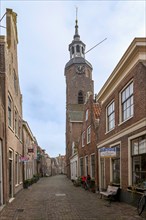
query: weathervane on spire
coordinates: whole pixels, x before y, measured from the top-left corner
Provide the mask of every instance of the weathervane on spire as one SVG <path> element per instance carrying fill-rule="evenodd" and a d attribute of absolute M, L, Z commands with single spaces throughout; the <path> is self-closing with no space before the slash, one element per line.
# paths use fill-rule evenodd
<path fill-rule="evenodd" d="M 78 7 L 76 6 L 75 5 L 76 11 L 76 21 L 77 19 L 78 11 Z"/>
<path fill-rule="evenodd" d="M 76 18 L 75 23 L 76 23 L 75 28 L 75 32 L 74 39 L 76 37 L 80 37 L 78 31 L 78 8 L 79 7 L 75 6 L 76 10 Z"/>

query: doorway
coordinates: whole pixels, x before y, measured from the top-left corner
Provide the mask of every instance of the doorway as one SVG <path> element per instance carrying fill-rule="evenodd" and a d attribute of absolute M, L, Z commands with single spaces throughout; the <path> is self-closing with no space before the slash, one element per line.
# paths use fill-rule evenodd
<path fill-rule="evenodd" d="M 101 190 L 105 189 L 105 162 L 104 158 L 100 158 L 100 169 L 101 179 L 100 186 Z"/>
<path fill-rule="evenodd" d="M 0 139 L 0 206 L 3 205 L 3 177 L 2 170 L 3 172 L 2 165 L 2 161 L 3 163 L 2 158 L 2 142 Z"/>
<path fill-rule="evenodd" d="M 9 150 L 9 198 L 13 198 L 13 151 L 11 150 Z"/>

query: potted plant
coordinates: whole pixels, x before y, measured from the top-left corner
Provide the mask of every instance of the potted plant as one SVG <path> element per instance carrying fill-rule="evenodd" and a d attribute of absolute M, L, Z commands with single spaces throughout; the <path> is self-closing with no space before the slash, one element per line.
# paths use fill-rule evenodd
<path fill-rule="evenodd" d="M 26 189 L 27 189 L 30 184 L 30 181 L 27 179 L 23 181 L 23 188 Z"/>

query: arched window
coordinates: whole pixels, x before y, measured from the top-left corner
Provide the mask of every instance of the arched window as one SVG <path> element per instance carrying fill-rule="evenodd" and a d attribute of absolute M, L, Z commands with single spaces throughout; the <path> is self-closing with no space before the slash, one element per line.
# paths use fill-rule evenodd
<path fill-rule="evenodd" d="M 83 104 L 83 92 L 81 91 L 79 91 L 78 96 L 78 104 Z"/>
<path fill-rule="evenodd" d="M 76 52 L 80 52 L 80 46 L 78 44 L 76 47 Z"/>
<path fill-rule="evenodd" d="M 72 47 L 72 54 L 74 54 L 74 47 Z"/>
<path fill-rule="evenodd" d="M 84 48 L 82 46 L 82 54 L 84 54 Z"/>

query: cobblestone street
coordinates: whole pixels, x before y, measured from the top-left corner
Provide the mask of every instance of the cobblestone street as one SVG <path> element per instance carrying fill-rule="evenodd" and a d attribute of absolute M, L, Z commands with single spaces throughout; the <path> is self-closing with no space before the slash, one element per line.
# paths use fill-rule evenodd
<path fill-rule="evenodd" d="M 74 187 L 71 181 L 67 179 L 67 177 L 63 175 L 57 176 L 42 178 L 36 183 L 32 185 L 29 189 L 23 189 L 10 204 L 1 211 L 0 216 L 0 220 L 127 220 L 146 219 L 145 213 L 138 217 L 136 208 L 127 204 L 118 202 L 113 202 L 109 207 L 106 199 L 100 199 L 98 194 L 87 191 L 80 187 Z"/>

